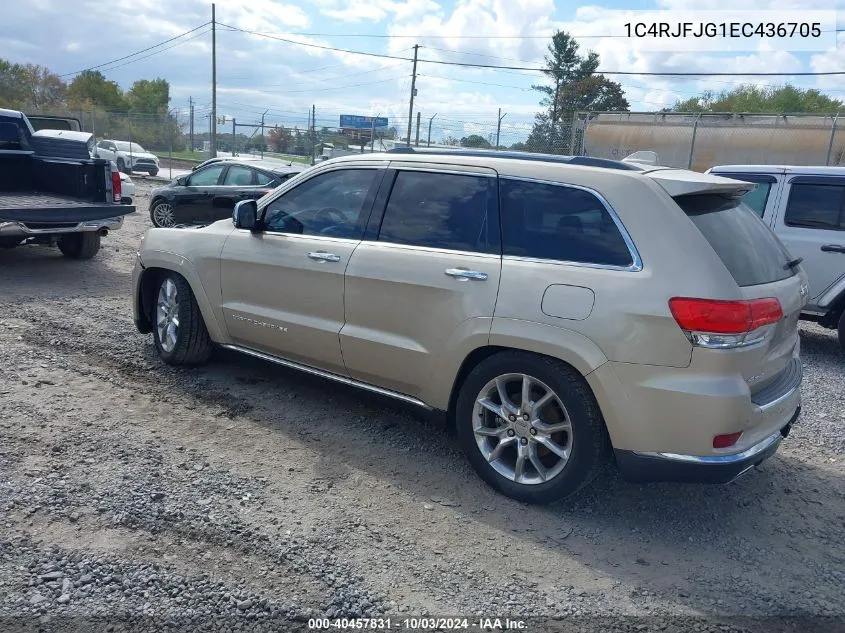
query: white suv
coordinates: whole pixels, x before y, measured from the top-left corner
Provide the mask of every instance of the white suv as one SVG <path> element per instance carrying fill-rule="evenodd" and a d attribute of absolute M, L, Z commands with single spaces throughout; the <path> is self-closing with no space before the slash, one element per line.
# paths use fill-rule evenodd
<path fill-rule="evenodd" d="M 840 343 L 845 350 L 845 168 L 835 167 L 753 165 L 719 165 L 706 172 L 756 183 L 758 188 L 744 196 L 744 201 L 770 226 L 785 244 L 795 258 L 802 258 L 802 267 L 809 276 L 809 303 L 805 306 L 802 317 L 838 331 Z"/>
<path fill-rule="evenodd" d="M 153 176 L 157 175 L 159 168 L 159 160 L 157 156 L 147 151 L 137 143 L 133 142 L 110 140 L 102 140 L 97 143 L 96 149 L 98 157 L 114 161 L 117 164 L 119 171 L 124 173 L 139 172 L 146 172 Z"/>

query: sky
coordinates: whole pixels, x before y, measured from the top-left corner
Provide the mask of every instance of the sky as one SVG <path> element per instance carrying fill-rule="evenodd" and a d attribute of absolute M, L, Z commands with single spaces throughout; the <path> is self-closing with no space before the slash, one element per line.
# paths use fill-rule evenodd
<path fill-rule="evenodd" d="M 500 109 L 502 144 L 522 139 L 529 130 L 541 95 L 530 87 L 545 80 L 540 72 L 462 67 L 433 63 L 441 61 L 535 68 L 541 65 L 553 32 L 561 28 L 575 37 L 584 53 L 593 50 L 601 56 L 600 72 L 820 72 L 845 70 L 845 31 L 845 0 L 747 0 L 745 18 L 786 21 L 815 19 L 815 10 L 840 11 L 828 24 L 822 39 L 809 51 L 806 42 L 769 44 L 738 38 L 726 52 L 724 40 L 626 38 L 624 26 L 666 10 L 661 18 L 697 19 L 691 10 L 708 10 L 701 20 L 722 19 L 739 4 L 732 0 L 602 0 L 590 5 L 568 0 L 218 0 L 217 4 L 217 114 L 244 123 L 259 121 L 263 112 L 267 123 L 305 127 L 313 104 L 318 126 L 339 126 L 339 114 L 381 115 L 404 133 L 407 128 L 413 46 L 420 45 L 413 132 L 418 111 L 422 121 L 420 136 L 425 140 L 432 122 L 432 140 L 495 132 Z M 212 3 L 199 0 L 28 0 L 5 6 L 0 24 L 0 56 L 12 61 L 42 64 L 70 80 L 75 72 L 95 66 L 126 89 L 137 79 L 163 77 L 171 83 L 171 106 L 184 121 L 190 98 L 195 105 L 196 129 L 207 129 L 211 102 L 211 34 L 209 25 L 145 52 L 113 62 L 210 22 Z M 795 86 L 816 88 L 845 101 L 845 76 L 809 77 L 700 77 L 607 75 L 621 83 L 633 111 L 654 111 L 708 90 L 723 91 L 744 82 L 775 86 L 788 82 Z"/>

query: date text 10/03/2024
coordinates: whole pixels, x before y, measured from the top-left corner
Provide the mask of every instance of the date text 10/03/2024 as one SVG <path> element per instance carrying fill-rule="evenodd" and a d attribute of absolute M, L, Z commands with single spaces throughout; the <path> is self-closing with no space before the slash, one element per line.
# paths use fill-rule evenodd
<path fill-rule="evenodd" d="M 313 630 L 426 630 L 432 629 L 441 630 L 473 630 L 494 633 L 502 631 L 528 631 L 527 623 L 523 620 L 504 618 L 432 618 L 421 617 L 396 619 L 390 618 L 357 618 L 353 619 L 339 618 L 317 618 L 308 620 L 308 629 Z"/>

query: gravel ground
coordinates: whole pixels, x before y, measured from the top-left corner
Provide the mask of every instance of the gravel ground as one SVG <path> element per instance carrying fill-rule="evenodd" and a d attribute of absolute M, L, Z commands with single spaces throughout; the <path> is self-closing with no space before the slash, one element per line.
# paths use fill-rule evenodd
<path fill-rule="evenodd" d="M 80 630 L 167 630 L 167 624 L 204 630 L 307 630 L 309 618 L 447 615 L 555 618 L 529 621 L 526 630 L 655 630 L 762 630 L 730 617 L 753 616 L 769 631 L 786 622 L 770 616 L 829 617 L 822 630 L 834 630 L 845 621 L 845 483 L 845 360 L 831 331 L 802 323 L 805 413 L 778 454 L 746 477 L 726 486 L 632 485 L 609 473 L 571 501 L 546 507 L 529 507 L 494 494 L 469 470 L 450 431 L 399 404 L 256 361 L 220 352 L 209 366 L 174 370 L 157 361 L 150 335 L 140 336 L 132 327 L 129 288 L 135 246 L 147 227 L 148 181 L 138 177 L 137 213 L 104 241 L 99 257 L 87 262 L 65 261 L 56 250 L 33 246 L 0 253 L 0 630 L 33 624 L 67 632 L 80 622 Z"/>

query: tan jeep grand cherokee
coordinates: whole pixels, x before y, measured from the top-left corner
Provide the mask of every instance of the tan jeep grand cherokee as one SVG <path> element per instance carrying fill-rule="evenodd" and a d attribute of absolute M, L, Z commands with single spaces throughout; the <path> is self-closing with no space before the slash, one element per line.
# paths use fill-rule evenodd
<path fill-rule="evenodd" d="M 806 300 L 806 276 L 772 232 L 738 197 L 754 184 L 683 170 L 647 167 L 607 160 L 477 151 L 406 150 L 333 159 L 307 170 L 258 201 L 239 202 L 232 217 L 198 229 L 150 229 L 142 242 L 134 272 L 134 316 L 140 333 L 152 332 L 160 357 L 169 364 L 203 363 L 217 345 L 450 414 L 469 460 L 482 478 L 505 495 L 529 502 L 548 502 L 578 491 L 612 457 L 625 476 L 635 480 L 728 482 L 773 454 L 800 413 L 799 313 Z"/>

